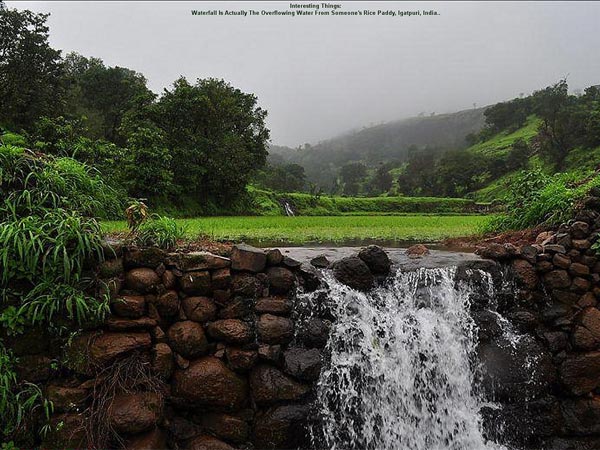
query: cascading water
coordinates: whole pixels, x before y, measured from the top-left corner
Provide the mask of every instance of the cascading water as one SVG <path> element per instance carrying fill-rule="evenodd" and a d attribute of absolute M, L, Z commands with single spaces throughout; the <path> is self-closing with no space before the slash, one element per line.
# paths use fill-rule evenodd
<path fill-rule="evenodd" d="M 469 313 L 471 287 L 455 281 L 455 268 L 439 268 L 397 273 L 393 281 L 367 294 L 357 292 L 339 283 L 329 274 L 325 272 L 326 291 L 335 320 L 327 347 L 331 362 L 322 371 L 317 388 L 316 406 L 318 417 L 311 426 L 312 448 L 324 449 L 415 450 L 480 450 L 505 448 L 485 440 L 482 434 L 479 411 L 483 403 L 474 389 L 475 370 L 476 327 Z M 309 304 L 323 298 L 323 291 L 306 295 L 304 300 Z"/>

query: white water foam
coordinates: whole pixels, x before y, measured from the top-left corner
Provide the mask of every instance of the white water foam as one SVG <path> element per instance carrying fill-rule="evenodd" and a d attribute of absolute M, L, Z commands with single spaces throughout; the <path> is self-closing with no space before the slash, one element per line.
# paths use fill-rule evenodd
<path fill-rule="evenodd" d="M 325 273 L 325 281 L 336 319 L 326 350 L 331 356 L 330 364 L 322 371 L 317 388 L 316 408 L 319 416 L 311 427 L 312 448 L 338 450 L 485 450 L 505 448 L 485 440 L 482 434 L 479 410 L 484 404 L 474 389 L 474 355 L 476 344 L 476 328 L 469 314 L 469 287 L 454 281 L 455 269 L 446 268 L 399 272 L 391 283 L 366 294 L 355 291 L 339 283 L 329 274 Z M 322 293 L 306 294 L 305 301 L 323 299 Z"/>

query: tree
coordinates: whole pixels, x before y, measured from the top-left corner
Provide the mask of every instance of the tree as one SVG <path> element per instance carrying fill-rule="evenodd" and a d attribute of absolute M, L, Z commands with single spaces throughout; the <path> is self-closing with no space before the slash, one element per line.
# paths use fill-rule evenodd
<path fill-rule="evenodd" d="M 63 87 L 62 82 L 63 67 L 59 51 L 52 49 L 48 42 L 49 29 L 46 24 L 48 14 L 37 14 L 27 10 L 21 11 L 14 9 L 0 8 L 0 124 L 15 129 L 29 129 L 40 116 L 54 116 L 61 111 Z"/>
<path fill-rule="evenodd" d="M 198 80 L 193 86 L 184 78 L 180 78 L 174 84 L 172 90 L 166 90 L 154 108 L 153 115 L 155 123 L 164 131 L 166 145 L 171 150 L 174 183 L 178 185 L 181 192 L 219 201 L 230 201 L 244 192 L 247 183 L 257 169 L 263 167 L 266 161 L 269 132 L 265 125 L 266 111 L 257 106 L 257 96 L 244 93 L 223 80 L 211 79 Z"/>
<path fill-rule="evenodd" d="M 370 184 L 372 192 L 379 194 L 387 192 L 392 188 L 393 182 L 393 177 L 389 172 L 390 168 L 389 164 L 381 164 L 376 170 Z"/>
<path fill-rule="evenodd" d="M 130 69 L 119 67 L 107 67 L 99 58 L 87 58 L 75 53 L 69 53 L 65 59 L 66 77 L 68 84 L 67 108 L 69 113 L 75 116 L 85 116 L 88 120 L 88 127 L 93 138 L 104 138 L 121 145 L 125 144 L 127 137 L 118 132 L 126 112 L 152 102 L 155 96 L 147 87 L 145 77 L 141 74 Z"/>
<path fill-rule="evenodd" d="M 524 168 L 527 164 L 529 157 L 531 154 L 531 150 L 529 146 L 525 140 L 521 139 L 517 139 L 512 146 L 508 153 L 506 161 L 506 171 L 510 172 L 519 169 Z"/>
<path fill-rule="evenodd" d="M 342 166 L 340 170 L 340 176 L 344 184 L 344 194 L 351 195 L 357 195 L 359 190 L 359 183 L 367 174 L 367 170 L 366 166 L 362 163 L 358 162 L 351 162 Z"/>

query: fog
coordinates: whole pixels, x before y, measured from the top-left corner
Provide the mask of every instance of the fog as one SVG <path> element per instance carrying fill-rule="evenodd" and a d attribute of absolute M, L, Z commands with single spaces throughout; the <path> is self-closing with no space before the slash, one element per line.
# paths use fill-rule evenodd
<path fill-rule="evenodd" d="M 74 51 L 103 59 L 106 64 L 128 67 L 143 73 L 147 77 L 150 88 L 159 94 L 181 75 L 191 80 L 207 77 L 224 78 L 240 89 L 257 94 L 261 106 L 269 111 L 268 123 L 274 144 L 294 146 L 307 142 L 313 143 L 351 129 L 425 113 L 444 113 L 490 104 L 544 87 L 566 76 L 571 87 L 578 88 L 600 83 L 600 35 L 597 31 L 600 15 L 600 3 L 590 2 L 426 2 L 341 2 L 342 10 L 438 10 L 439 16 L 396 17 L 382 16 L 193 16 L 191 10 L 289 9 L 290 2 L 133 2 L 6 2 L 9 7 L 50 13 L 51 45 L 66 52 Z"/>

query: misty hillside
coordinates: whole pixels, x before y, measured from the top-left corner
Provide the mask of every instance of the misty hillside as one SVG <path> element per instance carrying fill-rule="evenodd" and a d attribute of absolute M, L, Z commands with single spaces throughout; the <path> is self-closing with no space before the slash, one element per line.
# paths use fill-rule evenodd
<path fill-rule="evenodd" d="M 270 146 L 270 160 L 275 163 L 287 162 L 300 164 L 304 167 L 308 180 L 327 188 L 336 176 L 340 167 L 349 161 L 361 161 L 372 168 L 383 162 L 395 161 L 402 162 L 406 157 L 411 146 L 438 148 L 440 151 L 467 147 L 465 138 L 468 134 L 480 131 L 484 124 L 483 107 L 454 113 L 424 117 L 416 117 L 366 128 L 330 139 L 313 146 L 306 146 L 300 149 L 292 149 L 288 147 Z"/>

